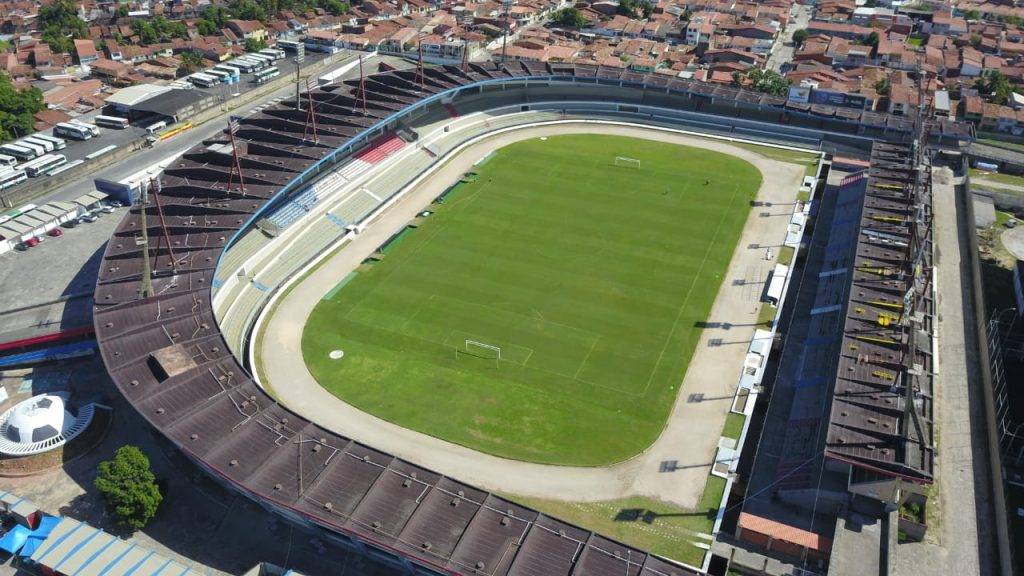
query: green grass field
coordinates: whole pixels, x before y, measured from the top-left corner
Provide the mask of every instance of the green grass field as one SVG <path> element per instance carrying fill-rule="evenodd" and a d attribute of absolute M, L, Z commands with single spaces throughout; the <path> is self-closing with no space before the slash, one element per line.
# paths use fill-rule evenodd
<path fill-rule="evenodd" d="M 503 148 L 477 168 L 478 178 L 461 185 L 384 251 L 380 261 L 363 265 L 346 285 L 318 304 L 305 327 L 302 346 L 307 365 L 320 383 L 347 403 L 397 424 L 498 456 L 530 461 L 574 465 L 601 465 L 620 461 L 641 452 L 657 438 L 673 402 L 747 216 L 762 177 L 752 165 L 738 158 L 702 149 L 603 135 L 571 135 L 524 141 Z M 642 160 L 640 170 L 613 166 L 616 155 Z M 464 345 L 468 339 L 502 348 L 500 362 L 491 349 Z M 345 350 L 342 361 L 327 358 L 334 349 Z"/>

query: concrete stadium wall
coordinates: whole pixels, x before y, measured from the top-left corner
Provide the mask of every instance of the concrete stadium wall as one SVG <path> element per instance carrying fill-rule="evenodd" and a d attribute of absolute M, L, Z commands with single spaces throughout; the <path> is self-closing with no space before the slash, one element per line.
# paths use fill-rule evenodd
<path fill-rule="evenodd" d="M 973 327 L 965 325 L 965 331 L 973 328 L 977 354 L 975 358 L 979 368 L 984 403 L 987 452 L 993 495 L 992 503 L 996 526 L 996 544 L 999 562 L 999 572 L 1005 576 L 1013 574 L 1013 549 L 1010 542 L 1009 525 L 995 404 L 995 393 L 989 360 L 991 356 L 988 346 L 986 327 L 988 315 L 985 303 L 981 271 L 980 253 L 975 228 L 975 216 L 971 194 L 959 192 L 956 196 L 959 229 L 967 237 L 962 239 L 966 245 L 967 272 L 972 292 L 970 302 L 974 318 Z M 966 158 L 961 167 L 965 175 L 964 188 L 970 190 L 970 177 Z"/>

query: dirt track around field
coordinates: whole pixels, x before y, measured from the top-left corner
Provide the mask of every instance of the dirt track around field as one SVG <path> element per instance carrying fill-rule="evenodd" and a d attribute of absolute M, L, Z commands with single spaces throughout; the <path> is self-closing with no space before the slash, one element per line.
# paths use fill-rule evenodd
<path fill-rule="evenodd" d="M 286 406 L 323 427 L 457 479 L 494 491 L 569 501 L 598 501 L 637 495 L 652 497 L 690 509 L 696 507 L 702 494 L 758 316 L 760 289 L 774 266 L 805 168 L 781 163 L 724 142 L 636 126 L 584 123 L 532 127 L 502 133 L 467 146 L 410 191 L 356 238 L 291 290 L 280 302 L 262 329 L 261 357 L 263 381 Z M 387 422 L 345 403 L 320 386 L 306 368 L 300 347 L 304 324 L 319 300 L 386 240 L 484 156 L 494 150 L 524 139 L 572 133 L 610 134 L 692 146 L 723 152 L 745 159 L 760 170 L 763 180 L 756 199 L 772 206 L 752 208 L 707 321 L 727 326 L 704 329 L 663 432 L 650 448 L 626 461 L 606 467 L 573 467 L 527 463 L 489 455 Z M 765 246 L 773 246 L 773 261 L 765 260 Z M 703 394 L 703 401 L 692 403 L 687 400 L 694 394 Z M 676 461 L 668 472 L 662 471 L 664 461 Z"/>

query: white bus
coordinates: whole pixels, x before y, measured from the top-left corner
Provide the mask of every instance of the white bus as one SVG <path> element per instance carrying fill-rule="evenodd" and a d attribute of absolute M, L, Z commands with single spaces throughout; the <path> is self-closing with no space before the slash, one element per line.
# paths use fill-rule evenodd
<path fill-rule="evenodd" d="M 235 60 L 234 62 L 238 62 L 244 65 L 248 65 L 251 72 L 257 71 L 267 67 L 268 65 L 262 60 L 255 59 L 248 56 L 244 56 Z"/>
<path fill-rule="evenodd" d="M 31 137 L 37 140 L 41 140 L 51 142 L 53 145 L 55 150 L 60 150 L 66 148 L 66 141 L 60 138 L 53 136 L 45 134 L 35 134 Z"/>
<path fill-rule="evenodd" d="M 240 79 L 241 71 L 239 68 L 232 66 L 224 64 L 219 64 L 212 69 L 214 70 L 224 72 L 230 76 L 232 80 L 236 82 Z"/>
<path fill-rule="evenodd" d="M 41 147 L 44 151 L 44 153 L 49 153 L 54 151 L 55 147 L 54 143 L 45 140 L 41 140 L 33 136 L 27 137 L 21 140 L 19 144 L 26 145 L 35 145 Z"/>
<path fill-rule="evenodd" d="M 94 124 L 90 124 L 77 119 L 73 119 L 69 122 L 74 125 L 79 126 L 91 132 L 94 137 L 100 135 L 100 131 L 98 127 Z"/>
<path fill-rule="evenodd" d="M 161 130 L 167 126 L 167 122 L 161 120 L 147 126 L 145 128 L 148 134 L 153 134 L 160 130 Z"/>
<path fill-rule="evenodd" d="M 0 190 L 8 188 L 16 185 L 27 180 L 27 176 L 24 170 L 18 169 L 3 172 L 0 176 Z"/>
<path fill-rule="evenodd" d="M 248 53 L 243 56 L 250 60 L 258 61 L 268 65 L 272 64 L 274 62 L 274 58 L 264 54 L 258 53 Z"/>
<path fill-rule="evenodd" d="M 30 160 L 36 158 L 38 155 L 34 149 L 33 149 L 16 144 L 6 144 L 1 146 L 0 147 L 0 151 L 2 151 L 6 154 L 13 156 L 22 161 Z"/>
<path fill-rule="evenodd" d="M 210 76 L 215 78 L 222 83 L 226 83 L 230 81 L 230 75 L 226 72 L 212 68 L 214 69 L 208 69 L 203 72 L 204 75 Z"/>
<path fill-rule="evenodd" d="M 29 177 L 36 177 L 67 163 L 66 156 L 59 154 L 47 154 L 22 165 L 21 167 Z"/>
<path fill-rule="evenodd" d="M 218 84 L 220 79 L 203 73 L 195 73 L 187 77 L 190 82 L 199 87 L 209 88 Z"/>
<path fill-rule="evenodd" d="M 283 51 L 298 52 L 300 44 L 301 46 L 302 42 L 298 41 L 290 40 L 277 40 L 276 46 Z"/>
<path fill-rule="evenodd" d="M 253 74 L 254 78 L 254 82 L 257 84 L 261 84 L 265 83 L 275 77 L 279 76 L 281 71 L 276 67 L 271 67 L 264 70 L 259 71 Z"/>
<path fill-rule="evenodd" d="M 17 160 L 14 156 L 5 155 L 0 154 L 0 167 L 13 167 L 17 164 Z"/>
<path fill-rule="evenodd" d="M 96 125 L 116 129 L 125 129 L 129 127 L 129 121 L 125 118 L 112 116 L 98 115 L 93 119 Z"/>
<path fill-rule="evenodd" d="M 254 69 L 255 65 L 251 62 L 244 60 L 240 58 L 236 58 L 236 59 L 229 61 L 228 64 L 233 67 L 239 69 L 243 73 L 251 73 Z"/>
<path fill-rule="evenodd" d="M 48 153 L 47 147 L 46 146 L 22 139 L 23 140 L 16 141 L 15 145 L 32 150 L 36 157 L 38 157 Z"/>
<path fill-rule="evenodd" d="M 274 62 L 285 58 L 285 54 L 283 50 L 280 50 L 272 48 L 265 48 L 267 49 L 260 50 L 258 54 L 266 56 L 270 58 Z"/>
<path fill-rule="evenodd" d="M 72 123 L 60 123 L 55 126 L 53 130 L 56 135 L 79 140 L 86 140 L 90 139 L 94 136 L 93 132 L 84 126 Z"/>

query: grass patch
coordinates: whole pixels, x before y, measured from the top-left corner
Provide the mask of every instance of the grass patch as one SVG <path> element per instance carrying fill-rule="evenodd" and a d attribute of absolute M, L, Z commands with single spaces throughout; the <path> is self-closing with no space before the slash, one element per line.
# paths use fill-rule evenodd
<path fill-rule="evenodd" d="M 765 326 L 770 328 L 772 323 L 773 322 L 777 312 L 777 307 L 774 306 L 767 302 L 762 302 L 758 315 L 757 324 L 760 326 Z"/>
<path fill-rule="evenodd" d="M 749 150 L 770 159 L 786 163 L 797 164 L 805 166 L 805 175 L 812 176 L 816 174 L 819 161 L 819 156 L 812 153 L 789 150 L 754 144 L 746 143 L 732 143 L 732 145 Z"/>
<path fill-rule="evenodd" d="M 920 47 L 924 45 L 925 39 L 923 36 L 909 36 L 906 40 L 907 45 L 914 47 Z"/>
<path fill-rule="evenodd" d="M 701 566 L 705 551 L 693 543 L 711 543 L 706 539 L 700 538 L 696 534 L 710 534 L 724 491 L 725 479 L 709 475 L 700 503 L 695 510 L 688 510 L 650 498 L 637 497 L 590 503 L 567 502 L 505 495 L 505 497 L 542 512 L 633 546 L 694 566 Z"/>
<path fill-rule="evenodd" d="M 1024 188 L 1024 177 L 1020 176 L 985 171 L 973 168 L 969 169 L 972 182 L 979 181 L 987 181 L 1016 186 Z"/>
<path fill-rule="evenodd" d="M 722 436 L 736 440 L 740 437 L 745 420 L 745 415 L 739 413 L 729 412 L 723 429 Z"/>
<path fill-rule="evenodd" d="M 302 347 L 310 371 L 327 390 L 360 409 L 397 424 L 501 457 L 556 464 L 603 465 L 627 459 L 649 446 L 660 434 L 720 285 L 761 180 L 759 171 L 743 160 L 717 152 L 638 139 L 599 135 L 568 135 L 523 141 L 500 149 L 479 171 L 477 182 L 465 183 L 381 261 L 367 266 L 330 301 L 319 301 L 305 328 Z M 613 166 L 617 154 L 642 160 L 642 170 Z M 346 351 L 343 362 L 328 360 L 328 352 L 337 349 Z M 501 359 L 493 348 L 464 345 L 470 340 L 501 348 Z"/>
<path fill-rule="evenodd" d="M 793 259 L 795 253 L 795 249 L 790 246 L 782 246 L 779 250 L 778 259 L 778 263 L 788 266 L 792 265 Z"/>
<path fill-rule="evenodd" d="M 811 197 L 811 190 L 799 190 L 797 196 L 797 201 L 802 202 L 808 202 Z"/>

